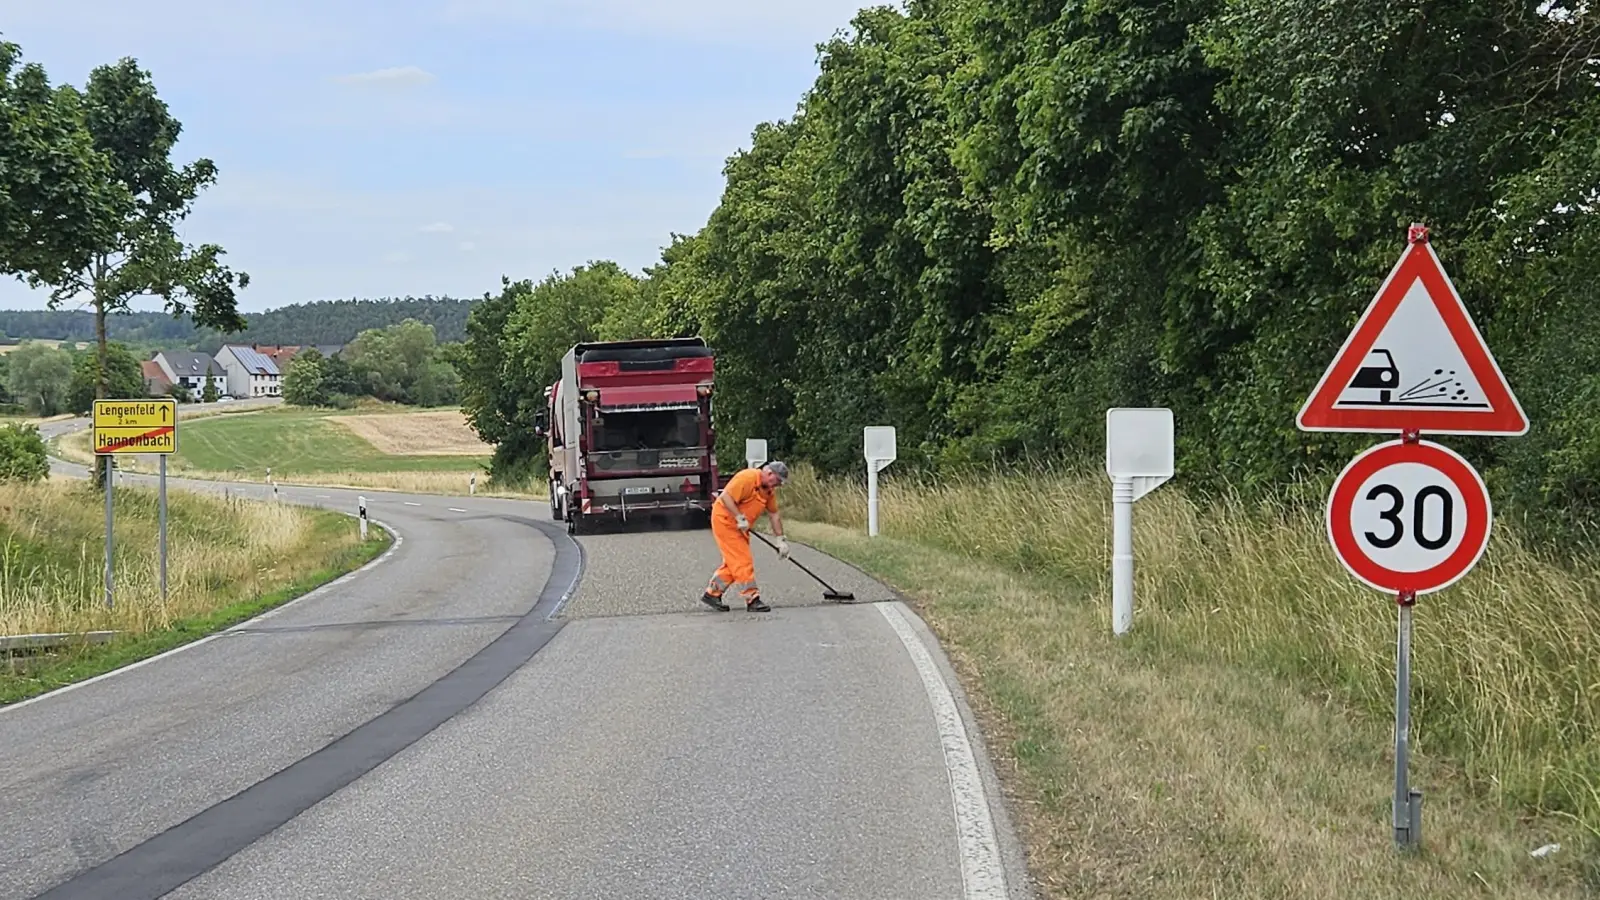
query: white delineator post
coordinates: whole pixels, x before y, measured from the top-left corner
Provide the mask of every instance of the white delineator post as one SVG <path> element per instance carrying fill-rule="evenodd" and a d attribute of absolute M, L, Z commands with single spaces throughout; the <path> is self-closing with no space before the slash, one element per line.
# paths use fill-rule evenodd
<path fill-rule="evenodd" d="M 879 508 L 878 473 L 894 461 L 897 455 L 896 432 L 894 426 L 869 426 L 864 429 L 864 454 L 867 466 L 868 488 L 868 534 L 874 537 L 878 535 Z"/>
<path fill-rule="evenodd" d="M 1114 635 L 1124 635 L 1131 629 L 1133 614 L 1134 561 L 1132 520 L 1132 509 L 1135 502 L 1171 478 L 1175 467 L 1174 423 L 1171 410 L 1163 408 L 1113 408 L 1107 410 L 1106 465 L 1112 484 L 1113 515 L 1112 578 L 1112 623 Z"/>
<path fill-rule="evenodd" d="M 1112 487 L 1113 499 L 1112 598 L 1112 621 L 1114 633 L 1120 635 L 1128 632 L 1132 625 L 1134 576 L 1133 569 L 1132 512 L 1134 497 L 1132 478 L 1114 478 Z"/>
<path fill-rule="evenodd" d="M 749 468 L 756 468 L 767 462 L 769 452 L 767 439 L 747 438 L 745 450 L 746 463 Z"/>
<path fill-rule="evenodd" d="M 366 541 L 368 534 L 368 518 L 367 514 L 366 501 L 364 496 L 358 496 L 358 512 L 360 535 L 361 541 Z"/>

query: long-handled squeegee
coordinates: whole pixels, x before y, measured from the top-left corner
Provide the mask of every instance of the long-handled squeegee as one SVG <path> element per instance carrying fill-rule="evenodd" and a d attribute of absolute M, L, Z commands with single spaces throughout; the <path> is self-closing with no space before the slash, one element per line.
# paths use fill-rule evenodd
<path fill-rule="evenodd" d="M 824 599 L 842 602 L 851 602 L 856 599 L 853 593 L 836 591 L 826 582 L 791 556 L 788 561 L 793 563 L 825 588 Z M 757 532 L 752 529 L 749 533 L 755 536 L 768 546 L 776 551 L 777 547 Z"/>

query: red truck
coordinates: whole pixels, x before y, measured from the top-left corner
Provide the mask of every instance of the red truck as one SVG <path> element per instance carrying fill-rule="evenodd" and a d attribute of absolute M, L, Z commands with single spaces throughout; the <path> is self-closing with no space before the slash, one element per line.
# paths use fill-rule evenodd
<path fill-rule="evenodd" d="M 550 467 L 549 482 L 551 518 L 566 522 L 569 533 L 581 533 L 602 522 L 628 523 L 643 518 L 686 518 L 708 528 L 711 507 L 723 480 L 718 474 L 712 416 L 715 358 L 703 339 L 697 338 L 585 343 L 574 346 L 563 358 L 560 380 L 546 388 L 544 409 L 537 428 L 546 440 Z"/>

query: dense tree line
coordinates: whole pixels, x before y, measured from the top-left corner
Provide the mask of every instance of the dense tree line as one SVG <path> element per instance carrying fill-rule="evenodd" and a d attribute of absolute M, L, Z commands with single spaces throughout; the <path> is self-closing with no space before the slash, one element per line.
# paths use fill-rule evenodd
<path fill-rule="evenodd" d="M 293 304 L 259 313 L 243 313 L 244 330 L 226 335 L 214 329 L 199 328 L 189 315 L 144 311 L 115 315 L 106 320 L 109 339 L 130 343 L 215 352 L 224 342 L 275 345 L 343 345 L 364 331 L 396 325 L 408 319 L 431 325 L 441 341 L 462 341 L 467 317 L 475 301 L 426 296 L 419 298 L 350 299 Z M 94 340 L 95 328 L 93 313 L 69 310 L 0 310 L 0 333 L 10 339 Z"/>
<path fill-rule="evenodd" d="M 340 354 L 326 358 L 314 348 L 306 348 L 289 361 L 283 376 L 283 395 L 287 403 L 303 406 L 350 407 L 359 397 L 372 397 L 381 401 L 421 406 L 444 406 L 460 402 L 460 378 L 455 367 L 461 364 L 459 342 L 438 343 L 434 326 L 410 319 L 395 325 L 362 331 Z"/>
<path fill-rule="evenodd" d="M 430 296 L 418 298 L 348 299 L 301 303 L 245 315 L 247 326 L 240 334 L 227 336 L 226 341 L 275 345 L 324 345 L 349 343 L 363 332 L 395 326 L 408 320 L 432 327 L 438 341 L 453 342 L 464 339 L 467 318 L 471 307 L 478 301 Z M 201 349 L 213 342 L 219 347 L 224 340 L 224 335 L 203 331 L 195 345 Z"/>
<path fill-rule="evenodd" d="M 1600 15 L 1582 3 L 1454 0 L 1325 4 L 1304 0 L 1105 0 L 911 0 L 905 12 L 868 8 L 820 52 L 820 73 L 790 120 L 759 125 L 750 149 L 728 159 L 721 202 L 701 231 L 674 240 L 625 298 L 636 334 L 702 334 L 720 350 L 719 427 L 732 453 L 745 436 L 767 436 L 778 451 L 834 471 L 856 470 L 863 424 L 897 425 L 903 464 L 950 468 L 1044 455 L 1091 462 L 1102 454 L 1104 408 L 1114 405 L 1170 405 L 1178 414 L 1181 480 L 1197 489 L 1277 490 L 1341 465 L 1367 438 L 1303 435 L 1294 414 L 1405 245 L 1407 225 L 1422 223 L 1534 422 L 1528 437 L 1451 441 L 1485 468 L 1499 501 L 1554 523 L 1600 510 L 1600 428 L 1590 411 L 1600 391 Z M 533 385 L 519 381 L 532 353 L 540 364 L 577 330 L 540 306 L 560 285 L 515 282 L 473 312 L 466 394 L 483 436 L 518 444 L 502 464 L 525 457 Z M 605 317 L 574 302 L 569 311 L 592 328 Z M 559 319 L 544 336 L 528 331 L 541 316 Z"/>
<path fill-rule="evenodd" d="M 147 397 L 139 356 L 125 345 L 113 341 L 106 347 L 104 393 L 100 394 L 101 356 L 93 346 L 83 350 L 57 348 L 43 343 L 28 342 L 0 357 L 0 400 L 9 405 L 15 413 L 46 417 L 67 413 L 87 416 L 98 393 L 106 399 L 126 399 Z"/>

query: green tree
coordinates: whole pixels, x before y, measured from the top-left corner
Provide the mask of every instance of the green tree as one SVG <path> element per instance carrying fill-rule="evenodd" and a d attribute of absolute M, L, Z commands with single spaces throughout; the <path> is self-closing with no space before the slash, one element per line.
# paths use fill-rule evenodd
<path fill-rule="evenodd" d="M 77 415 L 89 415 L 98 393 L 101 399 L 134 399 L 148 396 L 140 362 L 130 349 L 119 343 L 110 343 L 107 349 L 105 368 L 107 374 L 103 394 L 99 391 L 101 364 L 95 351 L 82 353 L 74 366 L 65 407 Z"/>
<path fill-rule="evenodd" d="M 214 377 L 209 376 L 204 379 L 201 395 L 202 402 L 207 403 L 216 403 L 220 396 Z"/>
<path fill-rule="evenodd" d="M 283 375 L 282 392 L 285 402 L 292 405 L 308 407 L 327 406 L 330 399 L 325 384 L 327 377 L 327 360 L 314 348 L 306 348 L 290 360 Z"/>
<path fill-rule="evenodd" d="M 26 342 L 7 355 L 7 387 L 11 394 L 32 413 L 39 416 L 54 416 L 66 407 L 74 371 L 71 353 L 40 343 Z"/>
<path fill-rule="evenodd" d="M 116 227 L 96 242 L 89 263 L 71 272 L 30 277 L 30 284 L 52 284 L 51 307 L 86 293 L 94 308 L 96 341 L 100 365 L 96 396 L 107 397 L 111 378 L 106 320 L 109 313 L 128 311 L 132 298 L 148 295 L 160 297 L 172 315 L 189 315 L 196 324 L 226 332 L 238 332 L 247 324 L 237 311 L 236 288 L 248 287 L 248 273 L 235 273 L 221 262 L 224 251 L 218 244 L 186 245 L 178 237 L 177 226 L 188 215 L 199 192 L 216 181 L 216 165 L 204 157 L 180 169 L 174 166 L 170 155 L 182 129 L 158 95 L 149 75 L 130 57 L 92 70 L 81 102 L 85 126 L 96 150 L 110 162 L 110 182 L 120 194 Z"/>
<path fill-rule="evenodd" d="M 445 396 L 454 397 L 456 380 L 448 366 L 441 368 L 436 358 L 437 346 L 433 327 L 411 319 L 397 325 L 362 332 L 346 349 L 343 354 L 367 393 L 379 400 L 409 404 L 432 405 Z"/>
<path fill-rule="evenodd" d="M 49 464 L 46 446 L 36 425 L 12 423 L 0 429 L 0 481 L 38 482 L 49 477 Z"/>
<path fill-rule="evenodd" d="M 85 124 L 82 96 L 70 87 L 51 88 L 46 72 L 35 62 L 18 67 L 22 53 L 15 43 L 0 41 L 0 274 L 15 275 L 37 283 L 58 283 L 89 267 L 95 251 L 113 230 L 120 195 L 111 183 L 109 161 L 97 150 Z"/>
<path fill-rule="evenodd" d="M 542 388 L 532 393 L 531 385 L 506 383 L 510 374 L 505 334 L 508 320 L 522 298 L 532 293 L 532 283 L 526 280 L 514 282 L 502 275 L 502 290 L 498 296 L 485 295 L 470 314 L 466 327 L 467 337 L 460 352 L 454 353 L 453 365 L 461 378 L 461 404 L 466 419 L 483 440 L 495 447 L 491 467 L 497 479 L 513 480 L 509 473 L 520 471 L 542 452 L 542 444 L 532 431 L 519 425 L 524 404 L 543 404 Z"/>

